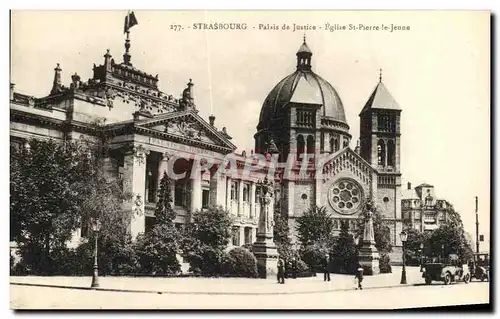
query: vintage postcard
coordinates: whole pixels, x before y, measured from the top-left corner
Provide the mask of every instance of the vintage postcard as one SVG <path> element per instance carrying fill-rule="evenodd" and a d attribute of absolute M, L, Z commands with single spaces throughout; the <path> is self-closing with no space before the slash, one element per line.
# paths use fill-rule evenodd
<path fill-rule="evenodd" d="M 10 70 L 10 309 L 352 309 L 394 309 L 465 305 L 490 306 L 490 11 L 147 11 L 134 9 L 118 11 L 11 11 Z"/>

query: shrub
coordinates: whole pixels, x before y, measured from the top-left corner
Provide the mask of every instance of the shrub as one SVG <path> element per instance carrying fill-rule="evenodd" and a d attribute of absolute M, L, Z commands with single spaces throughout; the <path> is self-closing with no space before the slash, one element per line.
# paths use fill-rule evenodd
<path fill-rule="evenodd" d="M 257 267 L 257 261 L 255 257 L 251 252 L 244 248 L 240 247 L 236 247 L 229 252 L 224 260 L 223 271 L 226 275 L 237 277 L 245 277 L 254 278 L 258 276 Z"/>
<path fill-rule="evenodd" d="M 323 260 L 325 257 L 326 252 L 324 248 L 318 245 L 309 245 L 304 247 L 301 247 L 300 252 L 300 257 L 309 267 L 313 272 L 323 272 Z"/>
<path fill-rule="evenodd" d="M 179 248 L 180 239 L 180 235 L 173 225 L 156 225 L 151 231 L 146 234 L 141 234 L 138 238 L 137 243 L 135 246 L 137 259 L 140 266 L 140 272 L 145 274 L 162 275 L 174 275 L 179 273 L 181 269 L 176 256 Z M 131 264 L 126 262 L 121 264 L 121 269 L 125 270 L 134 268 Z"/>
<path fill-rule="evenodd" d="M 390 257 L 388 253 L 381 253 L 380 256 L 379 264 L 380 272 L 383 273 L 392 273 L 392 269 L 390 263 Z"/>

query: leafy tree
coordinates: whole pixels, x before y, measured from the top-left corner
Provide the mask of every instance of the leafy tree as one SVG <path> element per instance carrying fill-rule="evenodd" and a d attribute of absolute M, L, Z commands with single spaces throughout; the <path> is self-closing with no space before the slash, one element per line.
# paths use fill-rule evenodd
<path fill-rule="evenodd" d="M 229 212 L 220 207 L 210 207 L 206 210 L 198 211 L 193 214 L 193 221 L 187 225 L 186 236 L 183 243 L 184 251 L 193 271 L 200 272 L 204 275 L 219 275 L 222 271 L 222 264 L 226 254 L 224 251 L 228 245 L 231 237 L 231 229 L 233 220 Z"/>
<path fill-rule="evenodd" d="M 172 206 L 173 201 L 170 190 L 172 182 L 165 171 L 160 181 L 158 196 L 158 200 L 156 206 L 155 215 L 156 223 L 161 225 L 172 224 L 176 216 L 176 213 Z"/>
<path fill-rule="evenodd" d="M 279 211 L 275 211 L 274 218 L 274 225 L 273 232 L 274 241 L 277 247 L 279 256 L 285 260 L 285 262 L 289 261 L 292 257 L 296 255 L 296 252 L 293 251 L 291 240 L 289 236 L 289 228 L 287 220 L 287 217 L 282 215 Z"/>
<path fill-rule="evenodd" d="M 74 191 L 73 185 L 81 175 L 74 155 L 77 151 L 77 147 L 73 142 L 59 143 L 52 140 L 38 140 L 34 139 L 29 141 L 28 147 L 11 147 L 10 158 L 10 195 L 11 239 L 18 242 L 23 261 L 32 272 L 41 273 L 50 273 L 53 263 L 51 251 L 59 247 L 65 247 L 65 243 L 72 237 L 72 232 L 78 228 L 80 219 L 78 203 L 80 195 Z"/>
<path fill-rule="evenodd" d="M 333 219 L 327 212 L 326 207 L 313 206 L 301 216 L 296 219 L 298 238 L 302 246 L 307 246 L 315 244 L 319 244 L 322 246 L 330 244 L 333 237 Z"/>
<path fill-rule="evenodd" d="M 180 272 L 180 265 L 177 259 L 177 254 L 179 251 L 182 239 L 181 233 L 175 228 L 173 222 L 176 216 L 176 213 L 172 206 L 172 199 L 170 189 L 171 180 L 165 172 L 160 182 L 158 198 L 155 213 L 156 220 L 153 229 L 149 232 L 145 234 L 141 234 L 138 238 L 136 246 L 138 260 L 141 266 L 141 271 L 150 274 L 172 275 Z"/>
<path fill-rule="evenodd" d="M 338 236 L 335 240 L 330 255 L 333 259 L 332 265 L 333 267 L 333 271 L 343 273 L 354 273 L 357 267 L 358 260 L 357 256 L 358 252 L 354 239 L 353 235 L 349 233 L 349 226 L 347 222 L 341 222 L 340 227 L 340 231 Z"/>
<path fill-rule="evenodd" d="M 227 258 L 223 261 L 224 265 L 223 268 L 224 268 L 223 272 L 227 275 L 238 277 L 245 277 L 254 278 L 258 276 L 257 267 L 257 261 L 255 257 L 251 252 L 244 248 L 240 247 L 236 247 L 228 253 Z"/>
<path fill-rule="evenodd" d="M 426 244 L 428 251 L 431 256 L 439 256 L 443 253 L 445 257 L 451 254 L 457 254 L 464 263 L 473 256 L 473 251 L 468 240 L 467 240 L 464 229 L 457 224 L 444 224 L 432 232 Z M 444 247 L 444 251 L 442 251 L 442 247 Z"/>

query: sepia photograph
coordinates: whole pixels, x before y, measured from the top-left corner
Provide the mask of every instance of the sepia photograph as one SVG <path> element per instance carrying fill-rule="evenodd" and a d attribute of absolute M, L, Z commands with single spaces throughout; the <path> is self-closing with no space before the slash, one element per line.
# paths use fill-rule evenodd
<path fill-rule="evenodd" d="M 476 306 L 490 309 L 491 211 L 491 11 L 299 11 L 131 10 L 86 11 L 10 10 L 9 245 L 10 258 L 9 301 L 11 310 L 385 310 Z"/>

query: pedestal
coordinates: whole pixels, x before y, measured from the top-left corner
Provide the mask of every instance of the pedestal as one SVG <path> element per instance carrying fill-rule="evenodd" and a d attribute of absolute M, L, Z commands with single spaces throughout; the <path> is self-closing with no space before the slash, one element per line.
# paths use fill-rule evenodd
<path fill-rule="evenodd" d="M 380 273 L 379 262 L 380 257 L 379 253 L 377 249 L 373 243 L 363 243 L 362 247 L 360 248 L 358 258 L 360 264 L 364 271 L 364 275 L 376 275 Z"/>
<path fill-rule="evenodd" d="M 269 278 L 277 275 L 277 264 L 279 255 L 275 244 L 272 236 L 265 235 L 258 232 L 257 237 L 257 241 L 253 244 L 252 251 L 255 256 L 257 260 L 257 266 L 260 279 L 261 278 Z"/>

